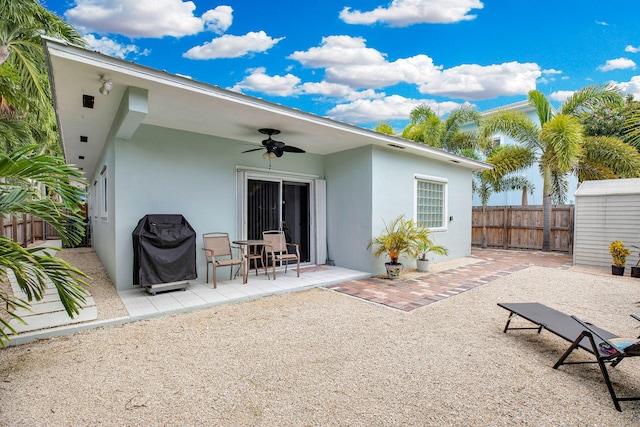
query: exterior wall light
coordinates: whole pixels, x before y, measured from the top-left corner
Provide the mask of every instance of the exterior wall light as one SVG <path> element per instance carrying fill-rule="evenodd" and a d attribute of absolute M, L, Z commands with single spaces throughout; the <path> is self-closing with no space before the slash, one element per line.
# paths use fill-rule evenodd
<path fill-rule="evenodd" d="M 113 83 L 108 79 L 106 79 L 104 75 L 100 75 L 100 79 L 101 85 L 99 91 L 102 95 L 109 95 L 109 94 L 113 87 Z"/>

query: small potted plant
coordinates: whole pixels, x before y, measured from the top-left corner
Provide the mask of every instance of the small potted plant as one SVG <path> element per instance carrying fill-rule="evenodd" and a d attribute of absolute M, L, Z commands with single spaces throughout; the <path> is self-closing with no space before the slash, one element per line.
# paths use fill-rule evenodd
<path fill-rule="evenodd" d="M 629 249 L 625 247 L 623 242 L 619 240 L 610 243 L 609 247 L 609 251 L 612 258 L 612 275 L 624 275 L 624 271 L 626 263 L 626 257 L 630 255 L 631 253 Z"/>
<path fill-rule="evenodd" d="M 439 245 L 435 245 L 428 235 L 425 239 L 421 239 L 414 242 L 413 251 L 416 256 L 416 266 L 418 271 L 423 272 L 427 272 L 429 267 L 429 260 L 426 256 L 431 252 L 433 252 L 442 255 L 448 255 L 448 250 L 446 247 Z"/>
<path fill-rule="evenodd" d="M 384 223 L 385 229 L 380 235 L 372 239 L 367 248 L 375 247 L 373 254 L 376 258 L 384 254 L 388 256 L 390 262 L 384 263 L 387 270 L 387 275 L 390 279 L 394 279 L 398 278 L 403 267 L 402 263 L 398 261 L 401 255 L 406 254 L 412 255 L 414 250 L 415 242 L 428 239 L 429 230 L 419 226 L 412 220 L 405 219 L 403 214 L 392 221 L 390 224 Z"/>

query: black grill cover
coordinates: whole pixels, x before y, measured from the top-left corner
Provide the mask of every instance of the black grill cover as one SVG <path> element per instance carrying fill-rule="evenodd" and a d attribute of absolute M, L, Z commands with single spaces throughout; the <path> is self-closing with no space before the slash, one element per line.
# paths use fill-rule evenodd
<path fill-rule="evenodd" d="M 147 215 L 142 218 L 133 232 L 134 265 L 133 280 L 134 285 L 149 285 L 182 281 L 196 278 L 196 233 L 190 225 L 182 215 L 159 214 L 157 215 Z"/>

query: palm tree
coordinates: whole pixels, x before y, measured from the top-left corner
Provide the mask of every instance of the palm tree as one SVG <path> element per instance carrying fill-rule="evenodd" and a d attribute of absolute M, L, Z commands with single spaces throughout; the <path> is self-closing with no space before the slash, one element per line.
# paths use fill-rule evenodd
<path fill-rule="evenodd" d="M 79 213 L 79 204 L 83 195 L 80 171 L 71 166 L 66 165 L 60 158 L 45 154 L 34 154 L 36 147 L 31 147 L 8 154 L 0 151 L 0 217 L 30 215 L 40 217 L 54 228 L 60 235 L 64 243 L 68 245 L 78 244 L 83 234 L 83 220 Z M 27 301 L 18 299 L 11 295 L 0 293 L 0 299 L 6 303 L 1 309 L 10 317 L 22 320 L 12 311 L 17 307 L 28 307 L 30 301 L 43 299 L 47 278 L 54 284 L 67 313 L 71 317 L 78 314 L 87 294 L 85 281 L 86 275 L 63 260 L 50 253 L 51 247 L 44 251 L 40 248 L 24 248 L 4 236 L 0 236 L 0 269 L 13 272 L 20 287 L 27 296 Z M 6 330 L 15 332 L 4 319 L 0 317 L 0 346 L 8 339 Z M 7 275 L 1 275 L 0 281 L 4 283 Z"/>
<path fill-rule="evenodd" d="M 442 119 L 428 106 L 423 104 L 414 108 L 411 112 L 410 116 L 411 122 L 403 129 L 402 137 L 426 144 L 433 147 L 443 149 L 450 152 L 459 153 L 466 149 L 475 148 L 477 141 L 477 135 L 472 132 L 462 132 L 461 127 L 464 123 L 474 122 L 479 125 L 480 117 L 479 113 L 470 107 L 464 106 L 456 109 L 450 112 L 446 119 Z"/>
<path fill-rule="evenodd" d="M 381 123 L 377 123 L 374 127 L 373 130 L 379 133 L 387 134 L 388 135 L 395 135 L 395 133 L 392 127 L 389 123 L 385 122 L 379 122 Z"/>
<path fill-rule="evenodd" d="M 82 38 L 76 30 L 56 15 L 43 7 L 38 0 L 4 0 L 0 6 L 0 66 L 7 64 L 19 76 L 21 85 L 16 89 L 25 93 L 30 98 L 39 102 L 48 102 L 49 98 L 44 55 L 40 38 L 42 34 L 66 40 L 71 43 L 84 45 Z M 7 88 L 3 87 L 2 95 Z"/>
<path fill-rule="evenodd" d="M 504 110 L 496 113 L 485 120 L 482 130 L 484 138 L 500 131 L 515 140 L 534 154 L 539 165 L 543 181 L 543 251 L 550 251 L 551 206 L 554 195 L 557 202 L 561 201 L 567 191 L 566 179 L 569 173 L 576 173 L 579 179 L 589 176 L 596 176 L 595 171 L 600 170 L 599 176 L 615 177 L 619 178 L 637 176 L 640 172 L 640 156 L 623 147 L 624 142 L 615 143 L 609 139 L 593 139 L 584 136 L 583 128 L 577 117 L 605 104 L 620 105 L 622 98 L 618 90 L 611 85 L 592 85 L 577 91 L 563 103 L 556 114 L 548 99 L 539 91 L 531 91 L 528 95 L 528 101 L 536 110 L 540 125 L 535 123 L 523 113 Z"/>
<path fill-rule="evenodd" d="M 522 190 L 531 189 L 534 185 L 525 177 L 514 174 L 531 166 L 535 160 L 533 153 L 525 147 L 506 145 L 495 147 L 491 150 L 484 161 L 489 164 L 493 165 L 493 169 L 475 173 L 473 184 L 473 191 L 477 193 L 480 197 L 482 206 L 482 239 L 481 248 L 487 248 L 487 235 L 486 231 L 487 213 L 486 209 L 491 194 L 509 190 Z M 466 155 L 480 160 L 479 156 L 467 152 Z"/>
<path fill-rule="evenodd" d="M 0 129 L 0 134 L 5 134 L 1 142 L 2 148 L 10 151 L 36 142 L 42 146 L 44 151 L 60 153 L 61 151 L 55 131 L 55 123 L 49 88 L 44 54 L 41 42 L 41 34 L 59 38 L 75 44 L 85 45 L 82 39 L 75 29 L 60 18 L 40 5 L 39 0 L 3 0 L 0 4 Z M 22 134 L 7 135 L 10 131 L 19 128 L 28 128 L 33 135 L 27 138 Z"/>

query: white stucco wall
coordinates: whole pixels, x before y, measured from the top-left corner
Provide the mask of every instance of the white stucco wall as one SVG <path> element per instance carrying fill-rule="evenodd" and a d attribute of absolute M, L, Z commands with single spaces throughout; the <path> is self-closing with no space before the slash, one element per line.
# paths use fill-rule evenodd
<path fill-rule="evenodd" d="M 437 177 L 447 180 L 446 231 L 432 231 L 432 237 L 435 243 L 446 246 L 450 253 L 446 257 L 430 253 L 430 257 L 434 262 L 471 255 L 471 207 L 472 193 L 471 180 L 472 172 L 452 163 L 438 162 L 405 154 L 396 150 L 375 148 L 373 152 L 373 171 L 372 236 L 379 234 L 384 228 L 383 220 L 388 222 L 402 214 L 409 218 L 415 219 L 415 203 L 414 184 L 416 175 Z M 376 274 L 384 273 L 384 264 L 387 260 L 381 258 L 373 261 L 372 271 Z M 415 267 L 415 260 L 406 258 L 399 260 L 411 268 Z"/>
<path fill-rule="evenodd" d="M 236 239 L 237 221 L 237 196 L 236 169 L 238 165 L 268 169 L 268 163 L 261 158 L 262 152 L 240 153 L 255 146 L 240 145 L 235 142 L 204 135 L 184 132 L 164 128 L 142 125 L 130 141 L 116 140 L 114 160 L 117 164 L 111 187 L 116 195 L 112 206 L 118 221 L 113 222 L 110 210 L 110 223 L 105 225 L 115 230 L 113 239 L 115 271 L 108 272 L 119 290 L 133 287 L 133 259 L 132 232 L 141 218 L 147 214 L 182 214 L 197 233 L 196 248 L 198 278 L 204 279 L 206 264 L 202 247 L 202 233 L 214 231 L 227 231 L 232 239 Z M 275 174 L 278 169 L 322 176 L 324 167 L 323 157 L 311 154 L 300 155 L 288 154 L 272 162 L 272 170 Z M 221 274 L 229 274 L 223 268 Z"/>
<path fill-rule="evenodd" d="M 327 189 L 327 233 L 328 257 L 334 261 L 336 265 L 363 271 L 370 271 L 371 267 L 370 252 L 366 249 L 371 238 L 372 216 L 372 164 L 371 160 L 372 146 L 345 151 L 327 156 L 326 163 Z"/>
<path fill-rule="evenodd" d="M 453 221 L 447 221 L 447 230 L 434 232 L 432 236 L 436 243 L 446 246 L 450 251 L 449 259 L 470 255 L 471 243 L 471 171 L 455 165 L 409 155 L 396 150 L 373 147 L 360 148 L 329 156 L 326 160 L 328 220 L 328 233 L 329 255 L 338 265 L 379 274 L 384 273 L 384 263 L 389 261 L 383 258 L 376 259 L 372 257 L 373 250 L 367 247 L 373 236 L 380 234 L 384 228 L 384 221 L 390 221 L 403 214 L 408 218 L 414 218 L 415 193 L 414 195 L 415 174 L 440 177 L 447 180 L 448 196 L 447 217 L 453 216 Z M 415 266 L 415 259 L 401 259 L 410 269 Z M 431 255 L 435 262 L 445 259 L 441 256 Z"/>
<path fill-rule="evenodd" d="M 92 246 L 104 266 L 107 273 L 112 280 L 116 274 L 116 267 L 115 248 L 113 244 L 115 240 L 115 231 L 114 210 L 108 209 L 107 216 L 103 216 L 101 212 L 101 193 L 98 187 L 101 185 L 101 177 L 100 173 L 103 167 L 107 166 L 106 173 L 107 179 L 109 183 L 113 182 L 115 174 L 114 149 L 114 144 L 112 140 L 111 142 L 106 144 L 96 168 L 96 174 L 88 180 L 88 191 L 90 195 L 89 202 L 89 213 L 91 225 L 92 241 Z M 111 187 L 106 195 L 108 206 L 114 206 L 115 202 L 115 196 Z"/>

